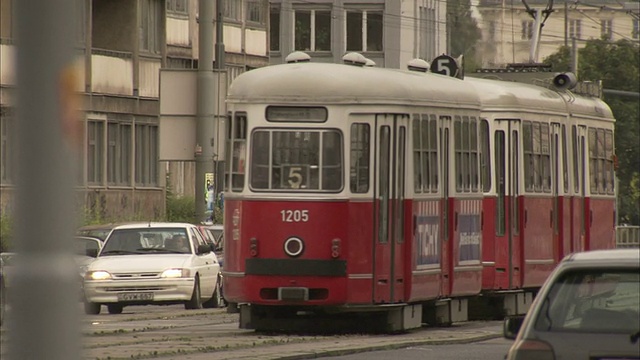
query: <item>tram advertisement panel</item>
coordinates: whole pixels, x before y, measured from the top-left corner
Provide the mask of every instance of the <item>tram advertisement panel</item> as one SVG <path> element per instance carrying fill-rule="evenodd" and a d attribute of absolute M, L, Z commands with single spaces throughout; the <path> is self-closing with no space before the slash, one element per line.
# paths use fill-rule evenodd
<path fill-rule="evenodd" d="M 461 201 L 461 211 L 458 217 L 459 241 L 458 261 L 462 264 L 475 263 L 480 263 L 481 228 L 480 201 L 473 200 L 471 201 Z"/>
<path fill-rule="evenodd" d="M 437 202 L 422 202 L 417 205 L 417 209 L 415 210 L 416 218 L 415 245 L 416 243 L 416 266 L 418 269 L 440 264 L 440 249 L 441 245 L 440 230 L 440 219 L 437 213 Z"/>

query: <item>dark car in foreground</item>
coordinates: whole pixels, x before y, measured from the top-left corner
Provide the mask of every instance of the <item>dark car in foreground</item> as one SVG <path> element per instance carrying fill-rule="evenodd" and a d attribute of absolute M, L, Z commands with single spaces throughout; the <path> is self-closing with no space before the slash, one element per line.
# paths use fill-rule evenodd
<path fill-rule="evenodd" d="M 583 252 L 569 255 L 559 264 L 540 290 L 526 317 L 507 317 L 504 324 L 504 336 L 515 340 L 505 359 L 512 360 L 532 359 L 541 360 L 578 359 L 599 360 L 617 360 L 640 359 L 640 249 L 615 249 Z"/>

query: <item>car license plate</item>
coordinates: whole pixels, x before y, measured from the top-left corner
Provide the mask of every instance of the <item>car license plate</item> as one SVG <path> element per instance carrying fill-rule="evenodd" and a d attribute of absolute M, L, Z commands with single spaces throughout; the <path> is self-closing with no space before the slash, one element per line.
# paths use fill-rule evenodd
<path fill-rule="evenodd" d="M 153 300 L 154 296 L 154 294 L 149 292 L 145 292 L 141 293 L 119 293 L 118 296 L 118 300 L 121 301 L 144 301 Z"/>

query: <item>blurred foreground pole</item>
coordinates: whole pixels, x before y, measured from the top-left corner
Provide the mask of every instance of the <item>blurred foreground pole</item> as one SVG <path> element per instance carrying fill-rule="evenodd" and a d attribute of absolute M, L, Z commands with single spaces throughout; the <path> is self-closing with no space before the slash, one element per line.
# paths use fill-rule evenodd
<path fill-rule="evenodd" d="M 17 189 L 14 218 L 15 224 L 15 248 L 18 253 L 14 283 L 9 294 L 7 343 L 9 360 L 80 360 L 80 305 L 78 301 L 78 274 L 70 249 L 75 223 L 75 197 L 73 179 L 77 178 L 74 155 L 81 147 L 82 139 L 74 94 L 76 80 L 72 65 L 75 36 L 74 27 L 74 0 L 14 0 L 16 22 L 17 76 Z"/>

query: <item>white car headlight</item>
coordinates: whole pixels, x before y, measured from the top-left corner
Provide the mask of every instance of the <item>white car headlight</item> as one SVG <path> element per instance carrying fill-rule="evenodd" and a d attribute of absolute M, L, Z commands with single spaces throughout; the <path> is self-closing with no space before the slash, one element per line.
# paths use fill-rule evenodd
<path fill-rule="evenodd" d="M 162 278 L 174 278 L 189 277 L 190 275 L 190 271 L 189 269 L 179 268 L 174 268 L 172 269 L 168 269 L 163 272 L 160 276 Z"/>
<path fill-rule="evenodd" d="M 95 271 L 90 271 L 85 273 L 85 279 L 88 280 L 105 280 L 112 279 L 112 275 L 108 272 L 106 271 L 99 270 Z"/>

